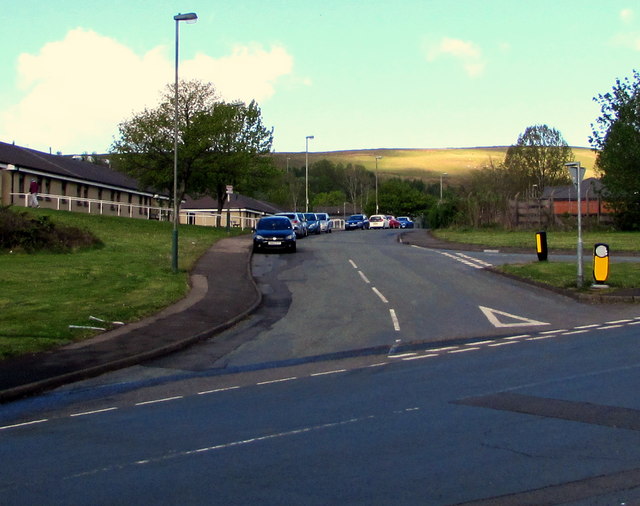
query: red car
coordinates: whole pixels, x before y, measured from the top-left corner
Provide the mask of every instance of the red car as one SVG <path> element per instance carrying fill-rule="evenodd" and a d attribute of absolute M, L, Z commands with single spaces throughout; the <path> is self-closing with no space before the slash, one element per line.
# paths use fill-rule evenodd
<path fill-rule="evenodd" d="M 401 226 L 400 222 L 393 216 L 387 216 L 387 217 L 389 224 L 389 228 L 400 228 Z"/>

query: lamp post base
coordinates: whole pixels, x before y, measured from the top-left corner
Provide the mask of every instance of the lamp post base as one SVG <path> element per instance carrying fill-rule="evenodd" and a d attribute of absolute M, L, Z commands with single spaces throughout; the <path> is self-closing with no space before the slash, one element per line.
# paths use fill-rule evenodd
<path fill-rule="evenodd" d="M 177 274 L 178 271 L 178 230 L 174 229 L 172 233 L 172 271 Z"/>

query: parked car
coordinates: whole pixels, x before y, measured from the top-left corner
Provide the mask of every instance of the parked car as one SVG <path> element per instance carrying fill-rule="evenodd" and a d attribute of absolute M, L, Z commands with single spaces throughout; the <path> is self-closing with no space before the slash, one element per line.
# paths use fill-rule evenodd
<path fill-rule="evenodd" d="M 284 216 L 290 219 L 293 225 L 295 233 L 298 238 L 303 238 L 308 235 L 308 231 L 306 219 L 303 213 L 289 212 L 281 212 L 283 213 L 278 213 L 274 216 Z"/>
<path fill-rule="evenodd" d="M 320 234 L 320 225 L 316 213 L 304 213 L 307 222 L 309 234 Z"/>
<path fill-rule="evenodd" d="M 400 223 L 400 228 L 406 229 L 407 228 L 414 228 L 414 222 L 408 217 L 399 217 L 397 218 Z"/>
<path fill-rule="evenodd" d="M 393 216 L 387 216 L 388 221 L 389 225 L 389 228 L 400 228 L 400 222 Z"/>
<path fill-rule="evenodd" d="M 389 228 L 389 220 L 385 215 L 381 215 L 373 215 L 369 217 L 369 229 L 384 229 Z"/>
<path fill-rule="evenodd" d="M 333 223 L 330 218 L 330 216 L 326 213 L 315 213 L 318 218 L 320 228 L 320 232 L 331 233 L 333 228 Z"/>
<path fill-rule="evenodd" d="M 275 249 L 278 250 L 286 250 L 292 253 L 296 251 L 296 235 L 292 221 L 287 216 L 268 216 L 260 219 L 257 224 L 253 236 L 253 251 L 256 252 Z"/>
<path fill-rule="evenodd" d="M 345 222 L 345 230 L 364 229 L 369 229 L 369 221 L 366 215 L 362 214 L 354 214 L 349 217 Z"/>

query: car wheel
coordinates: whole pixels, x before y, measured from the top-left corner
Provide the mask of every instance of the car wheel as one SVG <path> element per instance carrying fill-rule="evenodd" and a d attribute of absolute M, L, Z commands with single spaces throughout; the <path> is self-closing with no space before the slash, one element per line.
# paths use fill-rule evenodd
<path fill-rule="evenodd" d="M 295 243 L 291 245 L 289 251 L 291 253 L 295 253 L 297 249 L 297 245 Z"/>

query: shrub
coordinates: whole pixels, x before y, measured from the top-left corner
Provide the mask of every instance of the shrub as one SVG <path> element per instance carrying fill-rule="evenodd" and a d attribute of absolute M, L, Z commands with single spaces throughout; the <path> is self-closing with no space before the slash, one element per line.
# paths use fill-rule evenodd
<path fill-rule="evenodd" d="M 15 212 L 6 206 L 0 208 L 0 250 L 9 251 L 24 251 L 30 253 L 38 251 L 49 251 L 61 253 L 75 251 L 83 248 L 103 246 L 102 242 L 89 231 L 67 226 L 57 225 L 46 216 L 32 217 L 25 212 Z"/>

